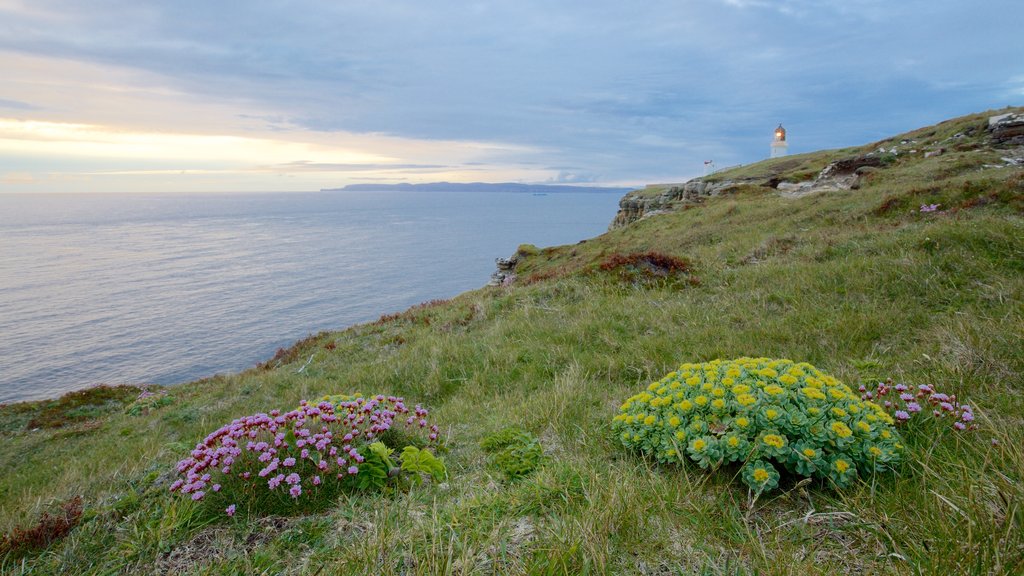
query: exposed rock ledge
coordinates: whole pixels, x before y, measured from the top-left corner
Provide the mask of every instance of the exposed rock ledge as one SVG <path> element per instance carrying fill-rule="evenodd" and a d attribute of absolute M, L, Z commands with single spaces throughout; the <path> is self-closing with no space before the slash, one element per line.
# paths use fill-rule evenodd
<path fill-rule="evenodd" d="M 680 204 L 700 202 L 703 198 L 718 195 L 724 190 L 751 182 L 736 180 L 725 180 L 718 182 L 706 182 L 701 178 L 696 178 L 682 184 L 654 185 L 628 193 L 619 201 L 619 210 L 609 227 L 609 231 L 622 227 L 644 218 L 676 209 Z"/>

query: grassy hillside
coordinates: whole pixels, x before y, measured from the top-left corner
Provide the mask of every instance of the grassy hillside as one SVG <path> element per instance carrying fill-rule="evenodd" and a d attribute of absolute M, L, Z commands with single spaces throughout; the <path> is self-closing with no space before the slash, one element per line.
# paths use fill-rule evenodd
<path fill-rule="evenodd" d="M 44 545 L 9 546 L 0 566 L 4 573 L 345 574 L 847 574 L 1024 574 L 1024 169 L 1007 165 L 979 129 L 929 159 L 899 141 L 930 138 L 930 147 L 985 121 L 979 114 L 865 147 L 900 146 L 907 150 L 867 177 L 859 189 L 789 199 L 754 183 L 687 209 L 652 217 L 574 246 L 521 250 L 514 283 L 419 306 L 373 323 L 310 338 L 258 369 L 169 388 L 168 401 L 146 413 L 125 412 L 126 395 L 117 391 L 0 408 L 0 529 L 24 540 L 27 529 Z M 973 404 L 980 429 L 960 434 L 927 419 L 903 430 L 909 456 L 897 474 L 881 474 L 845 490 L 783 478 L 781 490 L 754 498 L 728 468 L 709 475 L 690 465 L 658 465 L 623 447 L 611 431 L 611 420 L 624 400 L 684 362 L 765 355 L 809 362 L 854 387 L 890 377 L 899 382 L 934 385 Z M 385 493 L 348 493 L 321 513 L 285 516 L 226 515 L 167 491 L 176 463 L 212 430 L 245 414 L 293 407 L 303 399 L 356 391 L 399 395 L 429 408 L 445 437 L 448 480 Z M 512 424 L 538 437 L 545 454 L 539 470 L 513 482 L 489 464 L 480 440 Z M 848 152 L 835 151 L 739 168 L 747 176 L 798 180 Z"/>

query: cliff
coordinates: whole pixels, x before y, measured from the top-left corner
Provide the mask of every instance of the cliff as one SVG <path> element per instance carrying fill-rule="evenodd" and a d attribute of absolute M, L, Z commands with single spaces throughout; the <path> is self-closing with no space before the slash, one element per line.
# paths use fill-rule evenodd
<path fill-rule="evenodd" d="M 731 168 L 707 177 L 696 178 L 682 184 L 660 184 L 629 192 L 620 200 L 619 209 L 608 229 L 613 230 L 652 216 L 691 207 L 711 197 L 736 192 L 749 187 L 775 192 L 784 197 L 794 198 L 817 193 L 859 189 L 873 179 L 885 179 L 887 171 L 908 172 L 915 168 L 926 170 L 936 167 L 946 167 L 943 171 L 1024 166 L 1024 113 L 1018 108 L 996 114 L 974 115 L 949 121 L 860 147 L 823 151 L 767 160 L 750 165 Z"/>

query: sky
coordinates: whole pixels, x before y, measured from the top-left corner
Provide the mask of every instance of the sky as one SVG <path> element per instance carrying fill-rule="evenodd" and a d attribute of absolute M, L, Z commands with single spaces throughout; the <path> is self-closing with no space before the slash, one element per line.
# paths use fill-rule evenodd
<path fill-rule="evenodd" d="M 701 174 L 706 159 L 722 167 L 765 159 L 776 124 L 787 127 L 791 153 L 863 144 L 960 115 L 1024 103 L 1024 3 L 1019 0 L 732 0 L 562 1 L 336 0 L 219 2 L 207 0 L 0 0 L 0 192 L 157 192 L 304 191 L 370 182 L 526 182 L 627 186 L 682 181 Z"/>

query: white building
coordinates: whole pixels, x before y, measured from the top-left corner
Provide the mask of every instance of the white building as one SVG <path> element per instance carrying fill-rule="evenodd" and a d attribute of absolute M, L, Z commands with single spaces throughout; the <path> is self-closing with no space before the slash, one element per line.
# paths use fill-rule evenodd
<path fill-rule="evenodd" d="M 775 128 L 774 137 L 770 149 L 770 158 L 774 158 L 786 156 L 788 152 L 788 144 L 786 138 L 786 131 L 780 123 L 776 129 Z"/>

